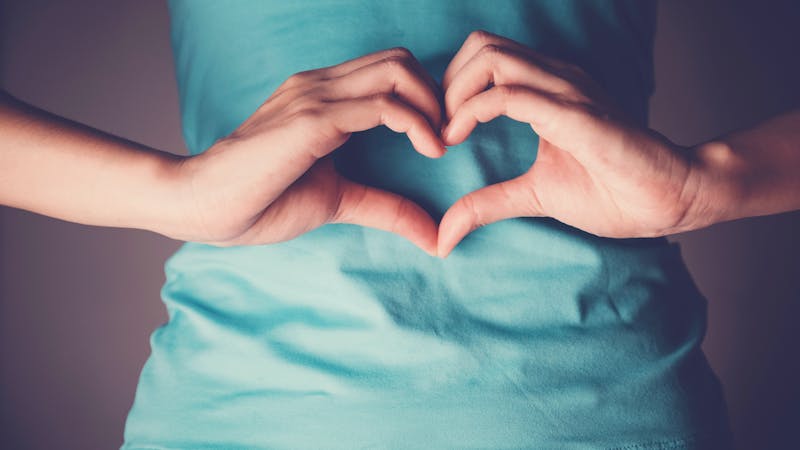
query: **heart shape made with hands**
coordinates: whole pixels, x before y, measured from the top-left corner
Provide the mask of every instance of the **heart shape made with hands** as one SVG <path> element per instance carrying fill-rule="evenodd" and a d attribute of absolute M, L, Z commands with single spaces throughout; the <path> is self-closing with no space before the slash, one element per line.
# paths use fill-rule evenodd
<path fill-rule="evenodd" d="M 240 127 L 200 155 L 181 161 L 180 172 L 191 188 L 192 204 L 203 242 L 220 245 L 264 244 L 289 240 L 326 223 L 347 223 L 389 231 L 407 239 L 430 254 L 445 258 L 463 237 L 478 227 L 507 218 L 545 216 L 596 235 L 608 237 L 646 237 L 689 229 L 697 219 L 695 201 L 703 181 L 702 167 L 694 171 L 688 152 L 657 133 L 631 121 L 581 68 L 541 54 L 515 41 L 483 31 L 472 32 L 447 66 L 440 87 L 407 49 L 377 51 L 336 65 L 292 74 Z M 478 124 L 502 116 L 530 125 L 539 138 L 535 161 L 522 175 L 469 192 L 450 206 L 438 225 L 420 205 L 394 192 L 349 179 L 337 171 L 330 155 L 354 134 L 382 125 L 406 135 L 417 152 L 436 159 L 446 153 L 446 147 L 464 142 Z M 228 208 L 227 214 L 219 214 L 220 208 Z M 226 189 L 217 189 L 223 179 Z"/>

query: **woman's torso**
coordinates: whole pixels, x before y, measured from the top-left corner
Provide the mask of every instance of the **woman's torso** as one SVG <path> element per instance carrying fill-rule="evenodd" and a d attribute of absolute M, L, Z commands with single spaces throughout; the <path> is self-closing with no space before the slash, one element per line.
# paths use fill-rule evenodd
<path fill-rule="evenodd" d="M 489 225 L 470 234 L 445 261 L 430 257 L 396 235 L 352 225 L 327 225 L 291 241 L 273 245 L 227 248 L 188 243 L 168 260 L 162 296 L 171 320 L 152 334 L 152 354 L 145 366 L 126 428 L 126 447 L 207 448 L 597 448 L 643 445 L 635 448 L 693 448 L 725 420 L 719 386 L 699 349 L 705 328 L 705 304 L 685 270 L 678 249 L 662 239 L 614 240 L 597 238 L 546 218 L 520 218 Z M 191 153 L 198 154 L 232 131 L 292 73 L 338 63 L 383 48 L 407 46 L 437 80 L 470 31 L 483 28 L 584 67 L 633 115 L 644 123 L 647 97 L 652 89 L 651 56 L 654 4 L 641 2 L 424 1 L 202 2 L 170 1 L 173 40 L 185 138 Z M 528 125 L 501 119 L 479 126 L 468 140 L 437 161 L 415 154 L 405 137 L 382 127 L 355 135 L 334 155 L 338 169 L 348 177 L 410 197 L 438 218 L 460 196 L 479 187 L 520 174 L 535 161 L 537 139 Z"/>

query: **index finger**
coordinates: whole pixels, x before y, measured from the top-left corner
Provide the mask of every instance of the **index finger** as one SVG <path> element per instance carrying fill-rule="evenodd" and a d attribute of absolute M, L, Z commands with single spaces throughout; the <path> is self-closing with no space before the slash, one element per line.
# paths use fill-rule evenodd
<path fill-rule="evenodd" d="M 421 78 L 422 78 L 437 95 L 441 96 L 441 90 L 439 86 L 433 78 L 409 49 L 400 46 L 374 52 L 355 58 L 348 60 L 338 64 L 304 72 L 309 75 L 314 74 L 318 80 L 338 78 L 369 65 L 385 59 L 399 58 L 407 61 Z"/>
<path fill-rule="evenodd" d="M 583 106 L 566 102 L 534 88 L 514 85 L 500 85 L 491 88 L 469 99 L 458 108 L 442 135 L 445 145 L 456 145 L 466 139 L 478 123 L 488 122 L 501 115 L 530 124 L 533 130 L 542 138 L 559 148 L 570 153 L 585 165 L 602 164 L 615 152 L 624 147 L 616 144 L 625 140 L 624 130 L 601 114 L 595 113 Z M 604 148 L 602 153 L 590 151 L 594 148 Z"/>
<path fill-rule="evenodd" d="M 414 108 L 391 94 L 374 94 L 364 97 L 341 100 L 327 103 L 322 115 L 328 124 L 334 127 L 337 134 L 345 134 L 367 130 L 382 125 L 386 126 L 393 131 L 406 134 L 415 150 L 421 154 L 433 158 L 441 157 L 446 151 L 438 133 L 434 130 L 424 115 Z M 318 118 L 313 112 L 310 116 L 313 126 L 319 126 Z M 320 158 L 335 149 L 327 147 L 322 149 L 326 153 L 313 156 Z"/>

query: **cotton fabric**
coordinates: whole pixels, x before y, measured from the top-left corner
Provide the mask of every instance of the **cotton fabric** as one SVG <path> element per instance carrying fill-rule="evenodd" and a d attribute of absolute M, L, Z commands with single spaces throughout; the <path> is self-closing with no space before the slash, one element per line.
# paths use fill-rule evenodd
<path fill-rule="evenodd" d="M 431 257 L 400 237 L 383 231 L 344 224 L 327 225 L 290 241 L 269 245 L 223 248 L 188 242 L 166 262 L 162 296 L 170 320 L 151 335 L 152 353 L 142 371 L 134 403 L 126 422 L 124 449 L 158 448 L 339 449 L 373 448 L 690 449 L 724 448 L 728 440 L 722 389 L 700 349 L 706 326 L 706 304 L 682 263 L 679 248 L 663 239 L 614 240 L 596 237 L 546 218 L 517 218 L 485 226 L 466 237 L 446 260 Z M 635 1 L 302 1 L 171 1 L 169 5 L 184 136 L 191 154 L 201 153 L 242 123 L 287 77 L 297 72 L 335 64 L 381 49 L 405 45 L 437 80 L 470 31 L 481 28 L 508 37 L 550 55 L 582 66 L 636 119 L 646 124 L 647 99 L 653 89 L 652 55 L 655 3 Z M 436 160 L 416 154 L 406 137 L 382 127 L 355 135 L 333 154 L 338 170 L 354 180 L 402 194 L 422 205 L 438 220 L 450 205 L 467 192 L 524 173 L 536 159 L 537 138 L 528 125 L 502 118 L 479 126 L 467 140 Z"/>

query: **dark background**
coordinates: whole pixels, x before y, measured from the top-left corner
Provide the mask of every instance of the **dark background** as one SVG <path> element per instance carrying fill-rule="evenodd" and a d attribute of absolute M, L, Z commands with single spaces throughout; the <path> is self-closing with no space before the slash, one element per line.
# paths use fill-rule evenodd
<path fill-rule="evenodd" d="M 181 243 L 142 231 L 86 227 L 0 206 L 0 447 L 19 449 L 89 449 L 116 448 L 121 444 L 124 420 L 132 402 L 139 372 L 149 352 L 149 334 L 167 318 L 158 293 L 164 281 L 163 262 Z M 184 154 L 169 41 L 166 4 L 153 0 L 82 1 L 33 0 L 0 0 L 0 87 L 40 107 L 109 132 L 165 150 Z M 800 212 L 718 225 L 672 238 L 681 244 L 689 268 L 709 301 L 710 323 L 704 349 L 723 382 L 739 449 L 798 449 L 794 441 L 800 421 L 800 332 L 795 326 L 800 314 Z M 656 91 L 651 103 L 651 126 L 681 144 L 697 143 L 800 104 L 800 6 L 794 1 L 671 0 L 661 2 L 656 47 Z"/>

